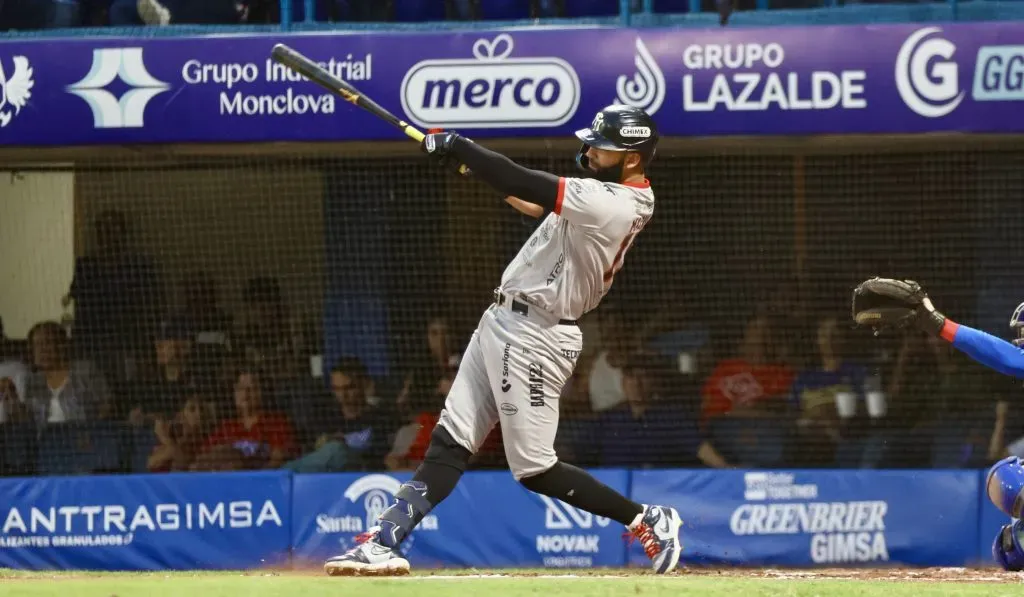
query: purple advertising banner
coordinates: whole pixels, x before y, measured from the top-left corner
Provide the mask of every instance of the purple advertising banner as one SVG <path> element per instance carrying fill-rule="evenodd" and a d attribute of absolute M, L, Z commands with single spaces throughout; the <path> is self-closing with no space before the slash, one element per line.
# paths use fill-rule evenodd
<path fill-rule="evenodd" d="M 65 145 L 121 143 L 384 140 L 401 138 L 400 133 L 269 60 L 272 46 L 282 41 L 321 63 L 385 107 L 419 126 L 457 129 L 478 138 L 518 136 L 563 136 L 591 121 L 595 112 L 609 103 L 629 103 L 649 110 L 665 136 L 849 134 L 954 131 L 985 133 L 1024 132 L 1024 23 L 1000 23 L 695 30 L 592 28 L 413 33 L 322 34 L 213 36 L 151 39 L 92 38 L 0 41 L 0 142 L 9 145 Z"/>

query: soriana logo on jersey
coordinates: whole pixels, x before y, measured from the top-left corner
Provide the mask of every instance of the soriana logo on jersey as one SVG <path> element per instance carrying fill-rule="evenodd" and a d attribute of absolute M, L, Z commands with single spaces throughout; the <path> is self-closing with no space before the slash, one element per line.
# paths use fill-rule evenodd
<path fill-rule="evenodd" d="M 465 127 L 469 128 L 548 127 L 564 124 L 575 114 L 580 101 L 580 85 L 577 73 L 569 63 L 557 57 L 511 57 L 514 47 L 514 38 L 504 32 L 491 39 L 478 39 L 473 46 L 473 58 L 425 60 L 414 65 L 403 79 L 401 96 L 403 109 L 413 122 L 423 127 Z"/>

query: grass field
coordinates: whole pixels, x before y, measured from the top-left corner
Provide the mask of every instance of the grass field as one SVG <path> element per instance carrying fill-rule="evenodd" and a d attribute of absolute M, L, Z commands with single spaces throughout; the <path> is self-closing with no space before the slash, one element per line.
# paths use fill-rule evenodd
<path fill-rule="evenodd" d="M 575 571 L 429 571 L 398 579 L 330 578 L 318 573 L 286 572 L 118 573 L 67 572 L 63 573 L 36 573 L 0 570 L 0 596 L 118 597 L 304 597 L 338 595 L 380 597 L 402 596 L 407 597 L 499 597 L 542 596 L 546 597 L 659 596 L 757 597 L 762 596 L 819 597 L 1007 597 L 1024 595 L 1024 575 L 984 570 L 948 569 L 915 570 L 911 569 L 798 571 L 776 570 L 688 570 L 660 578 L 639 570 Z"/>

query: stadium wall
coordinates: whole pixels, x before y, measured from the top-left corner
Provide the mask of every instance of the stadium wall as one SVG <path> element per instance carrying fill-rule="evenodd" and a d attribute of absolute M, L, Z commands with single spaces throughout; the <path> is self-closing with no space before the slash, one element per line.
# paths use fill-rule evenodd
<path fill-rule="evenodd" d="M 295 568 L 319 567 L 323 560 L 350 547 L 356 535 L 371 526 L 409 474 L 367 474 L 293 475 L 286 472 L 257 472 L 7 479 L 0 481 L 0 567 L 24 569 L 86 569 L 121 570 Z M 640 501 L 677 506 L 684 519 L 685 562 L 689 565 L 774 566 L 901 565 L 927 566 L 993 565 L 990 542 L 1005 520 L 982 496 L 983 471 L 737 471 L 600 469 L 593 472 L 604 482 Z M 623 543 L 619 524 L 525 490 L 505 471 L 467 473 L 453 495 L 428 516 L 407 543 L 410 562 L 420 567 L 526 568 L 646 566 L 648 561 L 638 546 Z"/>

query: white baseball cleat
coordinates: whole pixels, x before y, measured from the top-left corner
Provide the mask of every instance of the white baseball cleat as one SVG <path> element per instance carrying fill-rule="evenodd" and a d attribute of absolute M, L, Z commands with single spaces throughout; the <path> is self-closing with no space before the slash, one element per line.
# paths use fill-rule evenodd
<path fill-rule="evenodd" d="M 683 547 L 679 538 L 682 521 L 678 513 L 673 507 L 644 505 L 644 511 L 640 513 L 628 528 L 631 538 L 639 539 L 646 554 L 652 561 L 652 567 L 655 573 L 662 574 L 670 572 L 676 568 L 679 562 Z"/>
<path fill-rule="evenodd" d="M 341 555 L 330 558 L 324 563 L 324 569 L 327 574 L 333 576 L 398 576 L 410 574 L 410 564 L 399 552 L 383 545 L 378 542 L 379 527 L 374 527 L 357 538 L 358 545 Z"/>

